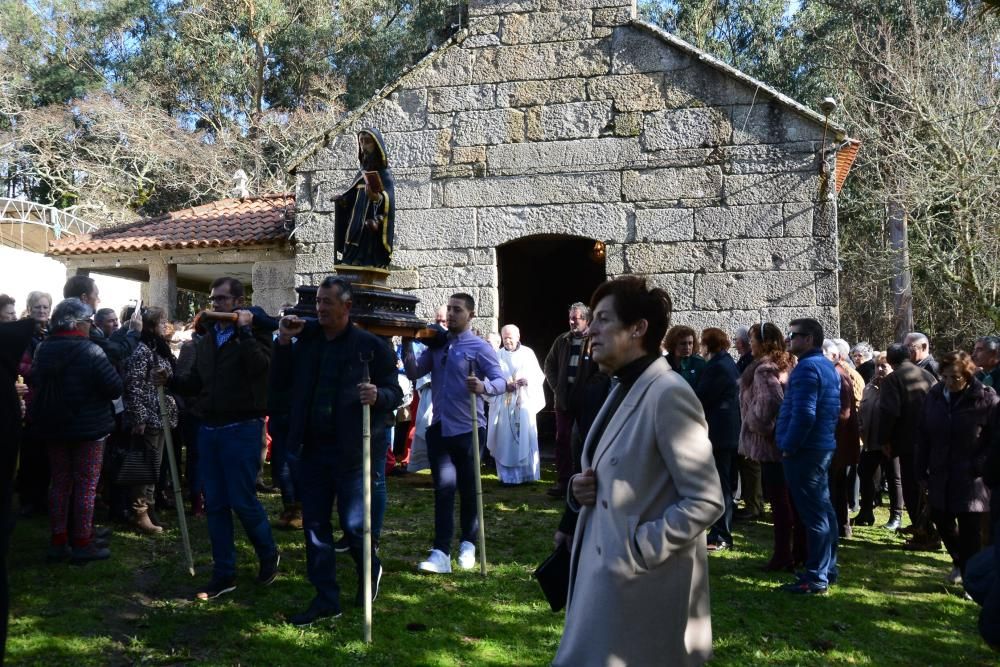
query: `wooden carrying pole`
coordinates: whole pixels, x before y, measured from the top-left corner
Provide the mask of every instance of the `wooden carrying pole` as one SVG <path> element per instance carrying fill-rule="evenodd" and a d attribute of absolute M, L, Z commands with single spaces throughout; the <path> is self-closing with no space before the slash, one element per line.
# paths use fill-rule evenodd
<path fill-rule="evenodd" d="M 363 481 L 363 571 L 364 621 L 364 643 L 372 643 L 373 610 L 372 595 L 372 561 L 371 516 L 372 497 L 371 484 L 371 413 L 369 404 L 362 404 Z M 365 385 L 370 383 L 369 363 L 374 357 L 373 353 L 366 356 L 362 353 L 360 357 L 363 367 L 363 376 L 362 381 Z"/>
<path fill-rule="evenodd" d="M 161 421 L 161 425 L 165 436 L 165 444 L 174 491 L 175 503 L 178 515 L 178 521 L 190 576 L 195 576 L 193 557 L 184 509 L 183 495 L 180 483 L 177 464 L 175 457 L 168 407 L 164 386 L 158 386 L 157 390 Z"/>
<path fill-rule="evenodd" d="M 477 397 L 475 393 L 470 391 L 470 400 L 472 424 L 472 444 L 474 460 L 476 496 L 477 506 L 477 514 L 479 529 L 478 533 L 480 569 L 482 576 L 486 577 L 486 562 L 485 529 L 481 474 L 481 467 Z M 475 377 L 475 362 L 474 358 L 469 358 L 469 378 Z"/>

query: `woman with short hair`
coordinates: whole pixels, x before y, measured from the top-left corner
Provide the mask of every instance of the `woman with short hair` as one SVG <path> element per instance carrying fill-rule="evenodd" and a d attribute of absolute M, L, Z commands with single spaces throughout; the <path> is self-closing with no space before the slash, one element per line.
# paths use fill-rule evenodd
<path fill-rule="evenodd" d="M 711 658 L 711 627 L 705 530 L 721 516 L 724 506 L 703 411 L 695 392 L 672 371 L 658 350 L 669 323 L 672 302 L 664 290 L 647 288 L 645 280 L 631 276 L 603 283 L 592 296 L 593 318 L 590 327 L 593 360 L 612 377 L 612 388 L 588 433 L 581 458 L 583 472 L 571 477 L 567 502 L 580 515 L 573 537 L 569 595 L 564 632 L 553 665 L 579 667 L 594 665 L 699 665 Z"/>
<path fill-rule="evenodd" d="M 738 448 L 740 427 L 740 412 L 738 388 L 740 375 L 735 362 L 729 353 L 730 341 L 726 333 L 719 328 L 705 328 L 701 335 L 701 349 L 707 362 L 695 389 L 705 413 L 716 468 L 718 472 L 725 505 L 724 513 L 709 531 L 707 548 L 710 552 L 731 548 L 733 544 L 732 529 L 733 507 L 732 468 Z"/>
<path fill-rule="evenodd" d="M 51 532 L 50 559 L 57 560 L 69 556 L 72 561 L 80 563 L 109 558 L 109 550 L 94 543 L 93 528 L 94 502 L 103 459 L 103 442 L 115 426 L 112 401 L 122 394 L 122 381 L 102 350 L 88 338 L 94 309 L 76 298 L 69 298 L 60 303 L 52 313 L 51 334 L 37 349 L 32 368 L 36 394 L 30 410 L 32 430 L 37 438 L 46 442 L 51 472 L 49 495 L 49 512 Z M 72 526 L 68 526 L 69 504 L 73 501 Z"/>
<path fill-rule="evenodd" d="M 921 487 L 927 489 L 932 519 L 955 566 L 947 579 L 952 583 L 959 582 L 968 561 L 981 547 L 980 530 L 982 515 L 990 510 L 990 492 L 983 480 L 983 471 L 990 449 L 988 425 L 994 408 L 999 400 L 996 393 L 975 377 L 976 367 L 969 354 L 961 350 L 948 353 L 940 362 L 940 382 L 931 388 L 925 400 L 918 430 L 916 457 L 917 480 Z"/>
<path fill-rule="evenodd" d="M 672 369 L 681 375 L 693 389 L 697 386 L 700 376 L 706 364 L 705 360 L 696 353 L 697 335 L 694 329 L 685 325 L 678 325 L 669 329 L 664 340 L 664 349 L 666 353 L 666 359 Z"/>

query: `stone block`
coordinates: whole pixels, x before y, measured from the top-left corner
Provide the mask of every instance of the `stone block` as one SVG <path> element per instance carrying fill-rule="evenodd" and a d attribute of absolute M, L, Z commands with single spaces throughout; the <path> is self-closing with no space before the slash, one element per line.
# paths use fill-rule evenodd
<path fill-rule="evenodd" d="M 613 129 L 615 136 L 624 137 L 637 137 L 642 134 L 644 119 L 644 114 L 636 112 L 632 113 L 623 113 L 615 114 L 613 124 Z"/>
<path fill-rule="evenodd" d="M 837 306 L 839 302 L 839 292 L 838 275 L 836 271 L 828 271 L 815 274 L 815 286 L 817 301 L 817 305 Z"/>
<path fill-rule="evenodd" d="M 633 165 L 641 160 L 641 152 L 637 139 L 608 138 L 513 144 L 492 146 L 487 149 L 487 172 L 492 175 L 503 175 L 590 170 L 609 168 L 620 168 L 624 165 Z"/>
<path fill-rule="evenodd" d="M 413 250 L 395 249 L 392 255 L 392 262 L 391 266 L 394 270 L 398 269 L 412 269 L 433 266 L 463 266 L 473 263 L 468 249 L 458 248 L 456 249 Z"/>
<path fill-rule="evenodd" d="M 586 77 L 605 74 L 609 68 L 610 58 L 606 43 L 602 40 L 581 40 L 579 41 L 557 42 L 501 47 L 479 51 L 475 61 L 472 76 L 472 83 L 490 83 L 527 80 L 544 80 L 571 77 Z"/>
<path fill-rule="evenodd" d="M 420 299 L 416 309 L 418 316 L 429 321 L 433 321 L 435 311 L 439 306 L 446 305 L 451 295 L 460 292 L 467 293 L 476 297 L 478 291 L 476 285 L 453 285 L 455 286 L 410 289 L 404 292 Z"/>
<path fill-rule="evenodd" d="M 386 149 L 390 163 L 394 167 L 416 167 L 448 164 L 452 131 L 448 129 L 438 129 L 412 132 L 387 132 L 383 134 L 386 145 Z"/>
<path fill-rule="evenodd" d="M 694 210 L 685 208 L 667 208 L 665 209 L 640 209 L 635 212 L 636 229 L 635 234 L 635 241 L 640 243 L 690 241 L 694 239 Z"/>
<path fill-rule="evenodd" d="M 552 12 L 540 12 L 521 14 L 507 14 L 503 16 L 501 38 L 504 44 L 521 44 L 590 39 L 592 26 L 591 12 L 587 10 L 561 10 Z"/>
<path fill-rule="evenodd" d="M 494 34 L 498 32 L 500 25 L 500 15 L 483 16 L 477 20 L 471 21 L 468 30 L 470 35 L 479 35 Z"/>
<path fill-rule="evenodd" d="M 444 205 L 450 207 L 483 207 L 616 201 L 620 198 L 621 178 L 619 172 L 593 172 L 589 173 L 540 175 L 534 176 L 494 177 L 470 180 L 446 182 L 444 188 Z"/>
<path fill-rule="evenodd" d="M 789 142 L 821 142 L 823 133 L 822 126 L 795 113 L 774 100 L 759 101 L 752 105 L 740 105 L 732 107 L 733 144 L 765 144 Z"/>
<path fill-rule="evenodd" d="M 664 109 L 665 103 L 664 74 L 655 72 L 640 74 L 604 76 L 591 79 L 588 83 L 589 98 L 593 100 L 606 99 L 613 100 L 615 110 L 623 112 L 636 111 L 652 111 Z"/>
<path fill-rule="evenodd" d="M 255 292 L 261 289 L 285 289 L 292 284 L 294 274 L 296 270 L 296 259 L 256 262 L 252 266 L 252 284 Z"/>
<path fill-rule="evenodd" d="M 767 321 L 773 322 L 784 329 L 792 319 L 803 318 L 813 318 L 820 322 L 823 326 L 825 336 L 829 338 L 839 337 L 840 331 L 839 309 L 835 306 L 791 307 L 776 306 L 771 308 L 762 309 L 759 315 Z"/>
<path fill-rule="evenodd" d="M 308 216 L 298 216 L 296 222 L 295 240 L 301 243 L 321 243 L 334 241 L 334 216 L 331 212 L 330 214 L 315 214 Z"/>
<path fill-rule="evenodd" d="M 807 172 L 792 172 L 776 174 L 726 175 L 724 181 L 724 190 L 723 195 L 727 204 L 738 205 L 765 203 L 808 202 L 816 201 L 820 197 L 819 188 L 820 184 L 818 175 Z"/>
<path fill-rule="evenodd" d="M 837 233 L 837 209 L 836 202 L 822 201 L 814 207 L 813 232 L 814 236 L 836 237 Z"/>
<path fill-rule="evenodd" d="M 584 138 L 596 138 L 610 123 L 612 116 L 612 101 L 594 101 L 541 106 L 540 124 L 543 139 L 547 141 Z"/>
<path fill-rule="evenodd" d="M 699 167 L 719 164 L 721 169 L 721 160 L 718 147 L 713 149 L 705 148 L 688 148 L 668 150 L 659 150 L 646 153 L 647 157 L 646 166 L 650 168 L 665 167 Z"/>
<path fill-rule="evenodd" d="M 758 144 L 738 146 L 729 146 L 724 149 L 727 172 L 735 174 L 779 173 L 793 171 L 812 171 L 818 174 L 819 166 L 817 154 L 820 145 L 812 142 L 796 142 L 788 144 Z"/>
<path fill-rule="evenodd" d="M 473 164 L 451 164 L 432 168 L 431 177 L 433 180 L 453 178 L 472 178 L 474 174 Z"/>
<path fill-rule="evenodd" d="M 718 271 L 722 271 L 724 254 L 722 243 L 685 242 L 675 243 L 638 243 L 627 245 L 625 249 L 626 268 L 632 273 L 664 273 Z"/>
<path fill-rule="evenodd" d="M 571 10 L 578 9 L 592 9 L 614 7 L 631 8 L 634 14 L 636 4 L 635 0 L 541 0 L 541 10 L 546 11 Z"/>
<path fill-rule="evenodd" d="M 484 146 L 473 146 L 469 147 L 461 146 L 457 146 L 452 149 L 452 162 L 458 164 L 483 163 L 487 162 L 487 148 Z"/>
<path fill-rule="evenodd" d="M 513 240 L 539 234 L 555 234 L 575 236 L 584 236 L 600 240 L 623 240 L 628 232 L 628 216 L 630 209 L 622 204 L 570 204 L 551 206 L 486 208 L 478 210 L 479 246 L 496 247 Z"/>
<path fill-rule="evenodd" d="M 480 288 L 475 311 L 477 318 L 488 318 L 495 321 L 499 314 L 499 310 L 498 306 L 499 300 L 499 293 L 496 287 L 487 286 Z"/>
<path fill-rule="evenodd" d="M 613 34 L 613 28 L 609 27 L 597 27 L 595 26 L 592 31 L 592 38 L 598 38 L 603 39 L 609 37 Z"/>
<path fill-rule="evenodd" d="M 781 204 L 766 205 L 710 207 L 694 210 L 695 234 L 697 239 L 704 240 L 739 238 L 763 238 L 784 236 L 784 224 Z"/>
<path fill-rule="evenodd" d="M 537 11 L 540 6 L 540 0 L 470 0 L 468 4 L 469 15 L 470 19 L 476 17 L 491 17 L 492 15 L 511 12 L 530 12 Z"/>
<path fill-rule="evenodd" d="M 311 172 L 312 204 L 312 210 L 318 213 L 333 212 L 336 198 L 348 190 L 357 175 L 356 169 L 335 171 L 331 170 Z"/>
<path fill-rule="evenodd" d="M 633 74 L 647 72 L 666 72 L 691 67 L 691 60 L 685 53 L 664 43 L 659 37 L 626 26 L 615 29 L 611 42 L 611 71 L 615 74 Z"/>
<path fill-rule="evenodd" d="M 499 326 L 496 317 L 474 317 L 471 321 L 471 328 L 483 335 L 491 333 L 497 333 L 499 330 Z"/>
<path fill-rule="evenodd" d="M 783 205 L 784 235 L 790 237 L 807 237 L 812 235 L 813 231 L 813 220 L 815 205 L 811 203 L 792 203 Z"/>
<path fill-rule="evenodd" d="M 357 160 L 358 146 L 354 129 L 345 129 L 343 133 L 326 138 L 326 145 L 318 149 L 315 153 L 300 164 L 296 171 L 300 173 L 304 172 L 331 169 L 357 168 Z"/>
<path fill-rule="evenodd" d="M 619 3 L 620 6 L 606 7 L 595 9 L 593 13 L 593 22 L 595 26 L 608 27 L 624 26 L 636 17 L 636 9 L 634 3 Z"/>
<path fill-rule="evenodd" d="M 401 82 L 406 87 L 413 88 L 462 85 L 472 83 L 472 69 L 475 51 L 471 49 L 464 49 L 457 45 L 453 45 L 441 50 L 431 61 L 422 63 L 411 72 L 404 75 Z"/>
<path fill-rule="evenodd" d="M 396 206 L 397 211 L 408 209 L 426 209 L 431 207 L 431 170 L 427 168 L 420 169 L 394 169 L 395 178 Z"/>
<path fill-rule="evenodd" d="M 386 282 L 386 286 L 391 289 L 413 289 L 420 286 L 418 271 L 412 270 L 393 270 L 389 275 Z"/>
<path fill-rule="evenodd" d="M 760 316 L 757 311 L 747 310 L 715 310 L 711 311 L 699 310 L 679 310 L 674 312 L 671 321 L 671 325 L 685 325 L 691 327 L 698 333 L 708 328 L 718 328 L 731 334 L 740 326 L 748 326 L 760 320 Z"/>
<path fill-rule="evenodd" d="M 295 192 L 296 214 L 299 215 L 303 212 L 307 212 L 312 210 L 315 193 L 312 184 L 312 171 L 298 171 L 295 175 Z"/>
<path fill-rule="evenodd" d="M 816 296 L 813 273 L 809 272 L 783 271 L 769 271 L 767 272 L 735 273 L 712 273 L 695 276 L 695 308 L 708 310 L 751 309 L 775 306 L 816 306 Z"/>
<path fill-rule="evenodd" d="M 423 129 L 426 124 L 428 110 L 427 105 L 427 90 L 422 89 L 398 89 L 375 104 L 373 108 L 361 116 L 357 124 L 363 127 L 373 127 L 385 131 L 403 132 Z"/>
<path fill-rule="evenodd" d="M 777 238 L 773 239 L 738 239 L 727 241 L 725 245 L 725 270 L 730 271 L 761 271 L 782 270 L 817 271 L 834 269 L 837 263 L 835 242 L 833 240 L 805 238 Z"/>
<path fill-rule="evenodd" d="M 717 166 L 690 168 L 665 168 L 642 171 L 625 171 L 622 176 L 622 194 L 627 201 L 642 201 L 665 200 L 680 198 L 708 198 L 721 196 L 722 190 L 722 173 Z"/>
<path fill-rule="evenodd" d="M 440 113 L 428 113 L 427 118 L 426 129 L 430 130 L 449 129 L 453 127 L 456 112 L 444 112 Z"/>
<path fill-rule="evenodd" d="M 479 35 L 469 35 L 462 43 L 462 48 L 485 48 L 498 46 L 502 44 L 500 37 L 496 34 L 483 34 Z"/>
<path fill-rule="evenodd" d="M 335 244 L 331 241 L 329 242 L 320 242 L 311 244 L 311 252 L 307 253 L 297 253 L 295 260 L 295 271 L 302 273 L 328 273 L 333 271 L 336 260 Z"/>
<path fill-rule="evenodd" d="M 476 232 L 475 213 L 474 209 L 453 208 L 425 210 L 398 211 L 395 221 L 395 247 L 404 250 L 420 250 L 432 248 L 467 248 L 476 246 Z"/>
<path fill-rule="evenodd" d="M 513 143 L 524 141 L 524 113 L 515 109 L 506 108 L 487 111 L 469 111 L 456 115 L 455 143 L 460 146 L 474 146 Z"/>
<path fill-rule="evenodd" d="M 694 308 L 695 280 L 695 275 L 690 273 L 663 273 L 643 275 L 647 282 L 648 287 L 664 289 L 670 296 L 674 311 L 683 310 L 690 310 Z"/>
<path fill-rule="evenodd" d="M 605 270 L 609 279 L 623 275 L 629 272 L 626 267 L 625 250 L 629 244 L 605 242 Z"/>
<path fill-rule="evenodd" d="M 496 105 L 496 86 L 492 84 L 485 85 L 463 86 L 453 86 L 427 89 L 427 111 L 434 113 L 444 113 L 458 111 L 493 109 Z"/>
<path fill-rule="evenodd" d="M 525 107 L 583 101 L 587 99 L 587 84 L 586 79 L 578 78 L 568 78 L 546 81 L 518 81 L 498 83 L 496 87 L 496 101 L 498 107 Z"/>
<path fill-rule="evenodd" d="M 497 269 L 495 265 L 467 265 L 465 266 L 427 267 L 420 269 L 420 287 L 424 288 L 445 287 L 456 285 L 497 286 Z"/>
<path fill-rule="evenodd" d="M 469 264 L 496 264 L 496 248 L 471 248 L 469 252 L 470 259 Z"/>
<path fill-rule="evenodd" d="M 647 150 L 653 150 L 715 147 L 726 143 L 731 133 L 728 115 L 725 109 L 711 107 L 701 108 L 672 109 L 648 114 L 645 121 L 645 129 L 643 137 L 644 145 Z"/>

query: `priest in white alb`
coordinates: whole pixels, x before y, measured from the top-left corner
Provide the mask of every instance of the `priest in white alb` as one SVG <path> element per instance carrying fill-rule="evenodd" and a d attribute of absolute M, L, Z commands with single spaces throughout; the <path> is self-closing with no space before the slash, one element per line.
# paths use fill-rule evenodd
<path fill-rule="evenodd" d="M 497 352 L 501 369 L 507 381 L 507 392 L 491 398 L 487 445 L 495 460 L 500 482 L 506 484 L 519 484 L 540 480 L 540 470 L 536 415 L 545 405 L 543 386 L 544 376 L 534 352 L 520 343 L 520 331 L 515 325 L 506 325 L 501 330 L 502 348 Z"/>

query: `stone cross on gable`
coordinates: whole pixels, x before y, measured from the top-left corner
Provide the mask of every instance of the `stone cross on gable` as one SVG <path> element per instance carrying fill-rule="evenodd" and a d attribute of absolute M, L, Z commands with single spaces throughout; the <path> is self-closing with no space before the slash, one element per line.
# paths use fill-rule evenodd
<path fill-rule="evenodd" d="M 502 24 L 497 27 L 507 33 L 504 43 L 530 43 L 540 41 L 551 41 L 553 34 L 559 34 L 565 39 L 576 39 L 605 36 L 612 27 L 627 24 L 636 17 L 636 0 L 468 0 L 470 22 L 483 17 L 497 16 Z M 512 40 L 509 35 L 511 31 L 518 36 Z"/>

